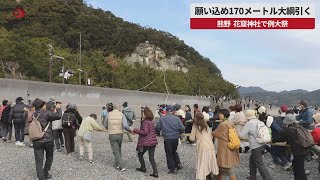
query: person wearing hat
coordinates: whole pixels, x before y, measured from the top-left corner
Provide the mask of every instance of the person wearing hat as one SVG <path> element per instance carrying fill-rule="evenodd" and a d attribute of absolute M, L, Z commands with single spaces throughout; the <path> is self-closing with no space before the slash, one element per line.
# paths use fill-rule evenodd
<path fill-rule="evenodd" d="M 284 119 L 283 122 L 286 126 L 285 128 L 284 126 L 284 132 L 286 136 L 287 140 L 287 143 L 290 145 L 292 154 L 294 158 L 292 162 L 293 167 L 294 179 L 297 180 L 307 180 L 307 178 L 304 167 L 304 163 L 305 159 L 309 152 L 308 149 L 300 145 L 297 141 L 298 137 L 297 132 L 297 127 L 294 126 L 295 120 L 296 122 L 296 117 L 292 114 L 287 114 Z"/>
<path fill-rule="evenodd" d="M 102 107 L 101 116 L 101 124 L 103 125 L 106 119 L 108 112 L 106 107 L 104 106 Z"/>
<path fill-rule="evenodd" d="M 250 175 L 251 176 L 246 179 L 252 180 L 256 180 L 257 178 L 257 169 L 258 169 L 261 176 L 262 176 L 263 180 L 272 180 L 272 178 L 265 166 L 263 162 L 262 156 L 266 148 L 266 144 L 262 142 L 262 144 L 257 142 L 256 138 L 258 134 L 258 128 L 257 124 L 261 122 L 257 119 L 256 114 L 254 110 L 248 110 L 245 112 L 245 116 L 248 121 L 245 125 L 240 133 L 239 132 L 239 137 L 242 139 L 249 139 L 249 146 L 251 150 L 250 160 L 249 161 L 250 171 Z"/>
<path fill-rule="evenodd" d="M 51 111 L 54 107 L 55 109 L 56 102 L 54 98 L 55 97 L 50 97 L 49 101 L 46 102 L 46 106 L 47 110 Z"/>
<path fill-rule="evenodd" d="M 275 117 L 269 116 L 267 117 L 266 124 L 271 130 L 272 132 L 272 141 L 273 143 L 280 142 L 286 142 L 286 138 L 283 133 L 283 128 L 285 125 L 283 122 L 284 116 L 285 118 L 286 113 L 289 109 L 286 105 L 282 105 L 279 110 L 280 116 Z M 290 158 L 289 160 L 285 154 L 285 153 L 288 148 L 289 147 L 279 146 L 275 146 L 271 145 L 271 152 L 274 164 L 277 165 L 283 166 L 285 171 L 286 170 L 291 167 Z"/>
<path fill-rule="evenodd" d="M 129 106 L 128 108 L 128 103 L 126 102 L 123 103 L 123 108 L 122 112 L 125 116 L 126 117 L 128 126 L 131 127 L 133 123 L 133 120 L 137 119 L 136 118 L 136 116 L 133 110 L 133 108 L 132 110 Z M 129 142 L 133 142 L 133 140 L 131 134 L 128 132 L 124 132 L 127 134 L 129 141 Z"/>
<path fill-rule="evenodd" d="M 271 157 L 272 155 L 273 162 L 275 165 L 279 165 L 285 168 L 284 169 L 284 170 L 288 170 L 292 165 L 292 163 L 290 163 L 290 159 L 286 155 L 285 153 L 287 149 L 287 147 L 281 146 L 277 146 L 271 145 L 270 151 Z M 282 127 L 278 124 L 277 123 L 272 116 L 268 116 L 266 123 L 267 127 L 271 129 L 272 139 L 272 141 L 273 143 L 278 142 L 286 142 L 286 139 L 284 135 L 283 136 L 283 131 L 284 123 Z"/>
<path fill-rule="evenodd" d="M 38 179 L 40 180 L 51 179 L 52 177 L 49 173 L 53 161 L 54 141 L 52 127 L 52 121 L 58 120 L 61 119 L 61 109 L 60 105 L 57 105 L 55 110 L 52 112 L 48 110 L 46 110 L 46 102 L 38 98 L 37 97 L 31 105 L 35 107 L 35 111 L 33 115 L 40 123 L 42 127 L 42 129 L 45 129 L 48 125 L 48 127 L 43 137 L 43 138 L 37 140 L 33 140 L 33 145 L 35 160 L 37 175 Z M 44 151 L 46 154 L 46 160 L 45 165 L 43 168 L 44 155 Z"/>
<path fill-rule="evenodd" d="M 302 100 L 299 102 L 301 110 L 299 114 L 299 115 L 296 116 L 296 120 L 300 122 L 295 122 L 295 124 L 297 124 L 301 125 L 305 128 L 309 130 L 313 130 L 314 126 L 313 125 L 313 117 L 312 119 L 313 114 L 312 109 L 308 106 L 308 102 L 304 100 Z"/>
<path fill-rule="evenodd" d="M 74 115 L 75 119 L 71 125 L 67 127 L 63 127 L 63 133 L 65 140 L 65 146 L 67 151 L 67 155 L 70 156 L 75 152 L 75 144 L 74 137 L 76 137 L 76 130 L 79 129 L 80 126 L 82 122 L 82 117 L 79 113 L 77 107 L 77 105 L 72 103 L 68 103 L 68 109 L 65 111 L 63 116 L 62 117 L 62 122 L 64 121 L 64 117 L 68 118 L 69 115 Z"/>
<path fill-rule="evenodd" d="M 107 105 L 109 113 L 108 113 L 106 121 L 105 126 L 109 133 L 109 138 L 112 150 L 115 160 L 116 167 L 122 172 L 126 170 L 124 167 L 121 156 L 121 150 L 123 138 L 124 130 L 131 132 L 134 130 L 128 126 L 126 116 L 118 109 L 120 108 L 118 104 L 108 103 Z"/>
<path fill-rule="evenodd" d="M 157 123 L 156 128 L 156 132 L 159 137 L 161 132 L 164 138 L 164 146 L 166 154 L 167 164 L 167 166 L 169 170 L 169 174 L 175 174 L 177 170 L 181 170 L 182 168 L 180 158 L 177 152 L 178 145 L 180 136 L 184 131 L 185 129 L 180 119 L 177 117 L 173 115 L 175 110 L 173 106 L 169 105 L 168 105 L 166 109 L 167 113 L 165 116 L 161 117 Z"/>
<path fill-rule="evenodd" d="M 25 100 L 21 97 L 19 97 L 16 99 L 16 103 L 12 108 L 9 117 L 9 121 L 12 122 L 13 122 L 15 130 L 15 135 L 16 141 L 15 145 L 20 146 L 20 147 L 25 146 L 24 141 L 25 132 L 24 134 L 25 128 L 26 117 L 25 114 L 26 114 L 25 109 L 29 107 L 21 101 Z"/>

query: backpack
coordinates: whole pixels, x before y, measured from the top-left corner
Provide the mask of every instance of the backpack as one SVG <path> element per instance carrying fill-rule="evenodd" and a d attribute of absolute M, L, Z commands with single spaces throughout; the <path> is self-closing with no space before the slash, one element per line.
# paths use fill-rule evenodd
<path fill-rule="evenodd" d="M 271 135 L 269 129 L 263 122 L 259 121 L 257 124 L 257 134 L 256 141 L 261 144 L 271 142 Z"/>
<path fill-rule="evenodd" d="M 314 140 L 311 134 L 311 132 L 310 132 L 302 126 L 300 125 L 296 125 L 298 126 L 295 126 L 297 130 L 297 143 L 301 146 L 307 148 L 312 146 L 315 145 Z"/>
<path fill-rule="evenodd" d="M 123 111 L 123 113 L 125 116 L 129 124 L 127 125 L 131 126 L 133 124 L 133 120 L 136 118 L 135 115 L 134 111 L 130 108 L 125 108 Z"/>
<path fill-rule="evenodd" d="M 42 128 L 40 121 L 38 121 L 38 119 L 41 113 L 35 118 L 33 114 L 33 119 L 31 123 L 29 125 L 29 136 L 30 140 L 37 140 L 42 139 L 45 133 L 49 127 L 50 123 L 50 121 L 47 125 L 43 131 Z"/>
<path fill-rule="evenodd" d="M 311 133 L 313 137 L 314 141 L 315 144 L 320 145 L 320 126 L 316 126 L 318 127 L 315 127 L 313 131 Z"/>
<path fill-rule="evenodd" d="M 76 122 L 77 119 L 76 118 L 74 114 L 72 113 L 64 113 L 62 117 L 62 127 L 67 128 L 72 128 Z"/>
<path fill-rule="evenodd" d="M 240 147 L 240 140 L 236 130 L 234 127 L 230 128 L 226 125 L 228 129 L 228 134 L 229 140 L 228 145 L 227 143 L 229 149 L 233 150 L 235 149 L 239 149 Z"/>

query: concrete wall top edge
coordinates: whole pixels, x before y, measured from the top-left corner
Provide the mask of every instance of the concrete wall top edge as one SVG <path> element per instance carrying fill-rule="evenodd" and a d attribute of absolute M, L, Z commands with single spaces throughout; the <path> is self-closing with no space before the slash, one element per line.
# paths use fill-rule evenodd
<path fill-rule="evenodd" d="M 150 95 L 154 96 L 156 95 L 163 96 L 167 96 L 167 94 L 165 93 L 150 92 L 144 91 L 138 91 L 122 89 L 110 88 L 96 87 L 90 86 L 86 86 L 74 85 L 67 84 L 53 83 L 38 81 L 21 80 L 13 79 L 6 79 L 0 78 L 0 81 L 4 81 L 11 82 L 32 84 L 33 85 L 28 88 L 32 88 L 32 86 L 40 86 L 44 85 L 52 87 L 61 89 L 68 88 L 69 90 L 74 89 L 76 89 L 80 91 L 95 90 L 95 91 L 100 90 L 101 90 L 100 93 L 104 93 L 103 91 L 109 92 L 111 91 L 134 94 L 141 95 Z M 179 97 L 181 98 L 202 99 L 202 100 L 211 99 L 207 97 L 191 96 L 175 94 L 169 94 L 169 96 L 173 96 L 177 98 Z M 82 88 L 80 89 L 79 90 L 79 86 Z"/>

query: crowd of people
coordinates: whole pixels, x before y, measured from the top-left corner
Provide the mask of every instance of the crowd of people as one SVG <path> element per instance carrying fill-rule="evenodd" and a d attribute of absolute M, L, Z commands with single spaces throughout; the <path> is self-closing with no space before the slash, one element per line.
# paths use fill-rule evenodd
<path fill-rule="evenodd" d="M 305 160 L 310 161 L 320 155 L 320 113 L 311 110 L 307 102 L 303 100 L 299 103 L 300 107 L 298 112 L 283 104 L 280 108 L 278 116 L 272 116 L 267 113 L 267 108 L 257 103 L 254 109 L 243 110 L 243 105 L 237 102 L 226 110 L 217 105 L 213 112 L 208 106 L 204 106 L 201 111 L 197 103 L 193 105 L 193 110 L 188 104 L 183 109 L 180 104 L 168 105 L 159 105 L 155 113 L 149 108 L 145 106 L 142 110 L 141 124 L 139 129 L 133 128 L 132 124 L 136 118 L 135 112 L 129 106 L 127 102 L 123 103 L 121 108 L 118 104 L 108 103 L 102 110 L 100 123 L 96 114 L 92 114 L 84 118 L 80 115 L 76 104 L 68 103 L 66 109 L 61 110 L 61 103 L 56 101 L 52 96 L 47 102 L 37 98 L 29 105 L 23 104 L 23 97 L 17 97 L 15 105 L 4 99 L 0 111 L 0 134 L 3 142 L 11 143 L 13 126 L 15 131 L 15 145 L 20 147 L 24 146 L 25 128 L 28 132 L 27 125 L 38 120 L 44 133 L 41 139 L 29 139 L 29 146 L 34 148 L 37 176 L 40 180 L 51 179 L 50 171 L 53 160 L 54 151 L 61 152 L 64 146 L 68 156 L 73 156 L 75 152 L 75 136 L 79 146 L 79 160 L 84 160 L 84 149 L 87 149 L 89 162 L 93 164 L 93 130 L 108 132 L 110 144 L 115 159 L 115 168 L 122 172 L 126 170 L 122 160 L 122 149 L 123 135 L 127 134 L 129 141 L 133 141 L 131 134 L 139 135 L 136 149 L 140 166 L 136 170 L 145 174 L 147 170 L 143 155 L 148 151 L 149 157 L 153 172 L 150 176 L 155 178 L 159 177 L 155 155 L 155 151 L 158 144 L 158 136 L 163 136 L 168 172 L 170 174 L 177 174 L 183 167 L 182 160 L 177 152 L 179 144 L 184 141 L 196 147 L 196 180 L 214 179 L 222 180 L 225 175 L 231 180 L 236 180 L 236 175 L 234 170 L 240 163 L 240 153 L 246 153 L 250 151 L 249 166 L 250 172 L 247 180 L 256 180 L 258 171 L 264 180 L 274 179 L 263 162 L 264 154 L 270 153 L 275 166 L 283 167 L 283 170 L 293 170 L 294 180 L 306 180 L 308 171 L 304 167 Z M 318 170 L 320 174 L 320 157 Z"/>

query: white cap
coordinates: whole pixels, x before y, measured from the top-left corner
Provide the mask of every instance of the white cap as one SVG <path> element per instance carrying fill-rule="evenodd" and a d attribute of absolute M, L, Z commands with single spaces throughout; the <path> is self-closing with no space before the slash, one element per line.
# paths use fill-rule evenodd
<path fill-rule="evenodd" d="M 266 113 L 266 108 L 263 106 L 261 106 L 258 110 L 259 114 Z"/>

